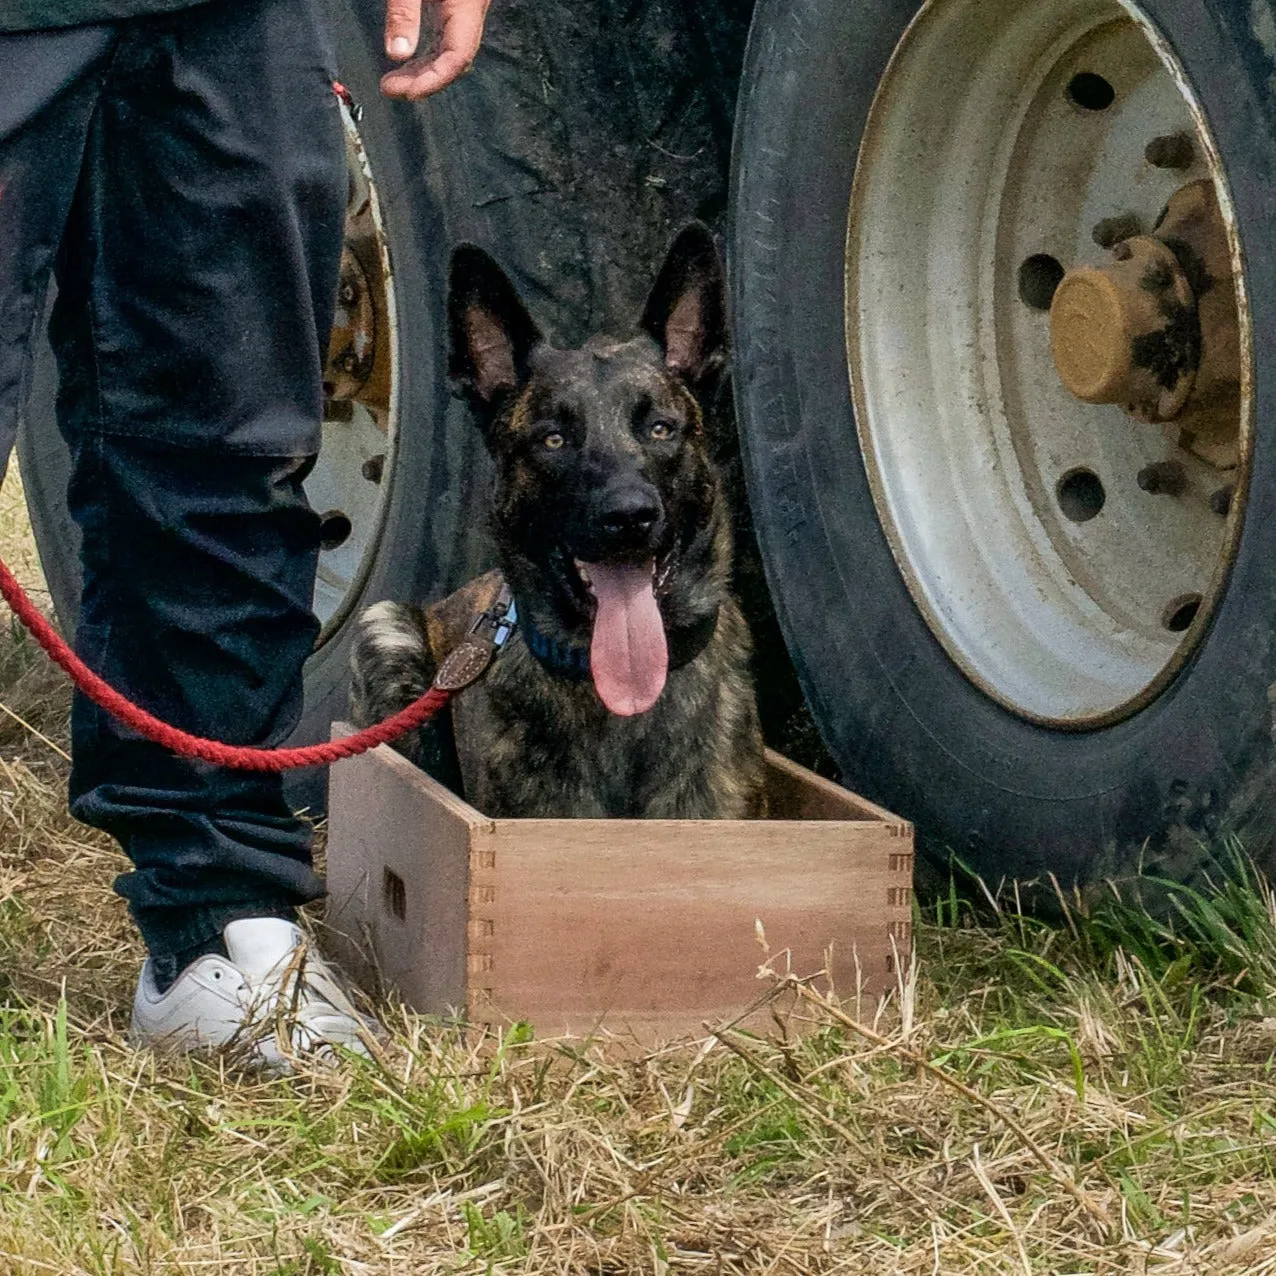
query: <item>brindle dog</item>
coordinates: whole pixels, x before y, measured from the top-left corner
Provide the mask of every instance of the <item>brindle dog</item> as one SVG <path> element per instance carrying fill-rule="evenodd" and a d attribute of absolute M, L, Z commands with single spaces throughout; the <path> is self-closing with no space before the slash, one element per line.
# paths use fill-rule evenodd
<path fill-rule="evenodd" d="M 749 668 L 751 638 L 729 586 L 732 552 L 730 522 L 701 407 L 726 364 L 725 296 L 721 263 L 708 230 L 694 225 L 678 235 L 648 299 L 637 336 L 625 342 L 597 336 L 575 351 L 546 344 L 508 279 L 486 253 L 466 245 L 453 254 L 449 300 L 452 374 L 472 405 L 497 471 L 492 524 L 500 569 L 431 609 L 382 602 L 363 613 L 352 653 L 354 718 L 365 725 L 401 708 L 428 687 L 439 659 L 465 636 L 470 619 L 494 601 L 504 578 L 517 605 L 518 628 L 481 680 L 457 697 L 452 713 L 465 796 L 490 816 L 737 818 L 762 813 L 763 750 Z M 427 767 L 438 746 L 425 731 L 401 743 L 400 751 Z"/>

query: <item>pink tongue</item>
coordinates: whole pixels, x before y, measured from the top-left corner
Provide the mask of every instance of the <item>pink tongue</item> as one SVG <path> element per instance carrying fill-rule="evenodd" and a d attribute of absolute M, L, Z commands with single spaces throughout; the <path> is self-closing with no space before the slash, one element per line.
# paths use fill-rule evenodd
<path fill-rule="evenodd" d="M 667 676 L 668 654 L 663 623 L 653 591 L 653 563 L 634 566 L 584 564 L 598 601 L 591 647 L 591 669 L 595 688 L 606 707 L 615 715 L 628 716 L 645 712 L 653 706 L 663 690 Z"/>

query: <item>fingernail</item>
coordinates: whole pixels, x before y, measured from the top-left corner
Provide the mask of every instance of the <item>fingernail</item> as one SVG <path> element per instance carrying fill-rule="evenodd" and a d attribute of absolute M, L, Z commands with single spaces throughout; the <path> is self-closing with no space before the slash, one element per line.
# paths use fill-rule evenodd
<path fill-rule="evenodd" d="M 405 57 L 409 55 L 411 51 L 411 45 L 408 39 L 404 37 L 396 37 L 390 42 L 389 51 L 392 57 Z"/>

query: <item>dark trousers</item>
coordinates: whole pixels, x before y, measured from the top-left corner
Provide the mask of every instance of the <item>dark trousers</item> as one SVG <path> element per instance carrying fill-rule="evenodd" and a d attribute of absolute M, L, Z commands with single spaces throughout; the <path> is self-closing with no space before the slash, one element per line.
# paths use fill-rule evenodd
<path fill-rule="evenodd" d="M 301 668 L 318 634 L 311 606 L 319 524 L 301 488 L 319 445 L 321 367 L 336 291 L 347 181 L 332 58 L 316 0 L 215 0 L 171 14 L 42 33 L 0 35 L 0 467 L 11 451 L 51 274 L 58 288 L 50 329 L 59 369 L 58 421 L 73 453 L 70 508 L 83 533 L 83 599 L 76 645 L 87 663 L 152 713 L 190 731 L 236 743 L 269 744 L 283 740 L 301 711 Z M 135 868 L 116 882 L 152 951 L 171 954 L 205 941 L 236 917 L 287 912 L 323 892 L 311 868 L 308 833 L 287 808 L 278 777 L 238 773 L 179 759 L 135 736 L 81 698 L 73 710 L 72 812 L 119 839 Z"/>

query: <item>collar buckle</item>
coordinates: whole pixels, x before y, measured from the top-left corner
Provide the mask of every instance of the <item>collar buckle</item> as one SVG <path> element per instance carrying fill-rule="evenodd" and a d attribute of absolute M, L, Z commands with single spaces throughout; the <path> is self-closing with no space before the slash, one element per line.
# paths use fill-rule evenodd
<path fill-rule="evenodd" d="M 495 603 L 476 617 L 469 632 L 470 637 L 489 643 L 498 651 L 504 646 L 517 627 L 518 619 L 516 604 L 508 587 L 504 586 Z"/>

